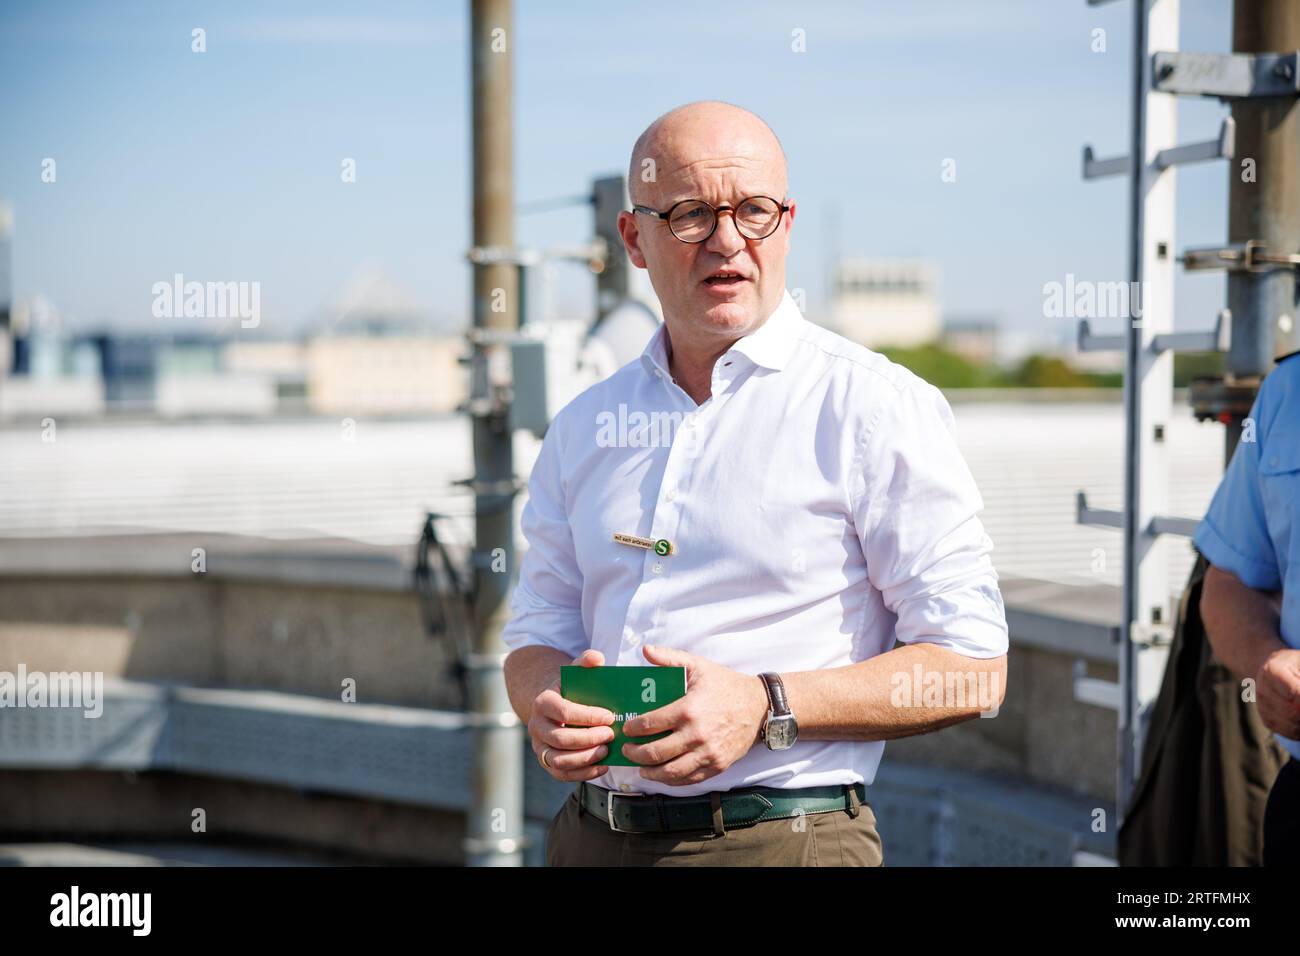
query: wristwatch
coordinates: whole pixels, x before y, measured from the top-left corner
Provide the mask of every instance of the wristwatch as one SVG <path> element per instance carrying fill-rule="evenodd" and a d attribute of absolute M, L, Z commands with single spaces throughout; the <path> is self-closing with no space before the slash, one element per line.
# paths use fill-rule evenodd
<path fill-rule="evenodd" d="M 787 749 L 793 745 L 797 739 L 798 729 L 797 723 L 788 703 L 783 683 L 776 673 L 766 672 L 759 675 L 764 683 L 770 706 L 768 714 L 760 730 L 759 739 L 764 741 L 769 749 L 774 751 Z"/>

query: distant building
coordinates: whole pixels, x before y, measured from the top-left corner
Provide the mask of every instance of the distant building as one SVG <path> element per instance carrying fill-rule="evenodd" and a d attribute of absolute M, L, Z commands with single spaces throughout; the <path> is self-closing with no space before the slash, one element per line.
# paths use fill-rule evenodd
<path fill-rule="evenodd" d="M 975 364 L 989 364 L 995 362 L 998 356 L 998 322 L 992 317 L 952 317 L 944 319 L 941 337 L 942 346 Z"/>
<path fill-rule="evenodd" d="M 453 411 L 467 397 L 467 373 L 458 360 L 465 350 L 465 339 L 458 337 L 439 338 L 394 335 L 366 337 L 340 336 L 315 338 L 307 344 L 307 402 L 312 413 L 347 416 L 395 414 L 424 414 Z"/>
<path fill-rule="evenodd" d="M 194 333 L 173 336 L 156 344 L 154 395 L 154 411 L 165 418 L 218 415 L 244 417 L 256 417 L 274 414 L 278 409 L 276 383 L 271 376 L 257 372 L 233 371 L 226 367 L 225 356 L 230 343 L 227 337 Z"/>
<path fill-rule="evenodd" d="M 840 261 L 835 270 L 832 289 L 831 316 L 832 328 L 847 338 L 870 348 L 915 346 L 936 340 L 940 334 L 940 313 L 934 287 L 934 270 L 929 262 L 922 260 L 888 259 L 849 259 Z"/>
<path fill-rule="evenodd" d="M 110 410 L 123 412 L 140 413 L 153 411 L 158 370 L 159 343 L 155 337 L 139 334 L 120 335 L 104 332 L 88 337 L 98 351 L 105 402 Z"/>
<path fill-rule="evenodd" d="M 306 411 L 307 347 L 303 341 L 247 340 L 240 339 L 226 342 L 222 354 L 222 367 L 231 375 L 260 377 L 270 382 L 276 397 L 277 411 L 289 413 L 301 413 Z"/>
<path fill-rule="evenodd" d="M 346 279 L 332 300 L 322 310 L 304 347 L 306 403 L 312 413 L 345 417 L 365 415 L 420 414 L 454 411 L 468 396 L 468 372 L 459 362 L 467 347 L 463 336 L 436 336 L 421 308 L 374 263 L 365 263 Z"/>

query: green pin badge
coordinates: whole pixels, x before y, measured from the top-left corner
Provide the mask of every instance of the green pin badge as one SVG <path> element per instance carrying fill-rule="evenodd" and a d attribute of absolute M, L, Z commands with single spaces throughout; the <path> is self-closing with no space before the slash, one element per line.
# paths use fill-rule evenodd
<path fill-rule="evenodd" d="M 660 539 L 655 542 L 654 547 L 655 553 L 661 556 L 669 556 L 672 552 L 672 544 L 666 539 Z"/>

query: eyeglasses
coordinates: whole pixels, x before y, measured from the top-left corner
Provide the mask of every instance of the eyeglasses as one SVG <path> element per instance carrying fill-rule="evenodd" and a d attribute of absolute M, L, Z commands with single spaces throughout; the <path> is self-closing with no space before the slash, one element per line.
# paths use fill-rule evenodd
<path fill-rule="evenodd" d="M 708 240 L 716 229 L 720 211 L 731 211 L 738 232 L 746 238 L 754 240 L 764 239 L 776 231 L 783 215 L 790 207 L 766 196 L 757 196 L 744 199 L 734 208 L 727 204 L 716 207 L 700 199 L 685 199 L 675 203 L 665 213 L 643 205 L 634 205 L 633 210 L 665 220 L 674 236 L 683 242 L 698 243 Z"/>

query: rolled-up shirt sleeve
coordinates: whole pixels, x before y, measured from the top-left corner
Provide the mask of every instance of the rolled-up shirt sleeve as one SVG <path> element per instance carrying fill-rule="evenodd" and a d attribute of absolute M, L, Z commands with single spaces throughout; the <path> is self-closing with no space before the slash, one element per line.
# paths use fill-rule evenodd
<path fill-rule="evenodd" d="M 561 472 L 561 443 L 557 419 L 548 430 L 529 480 L 527 501 L 521 515 L 521 528 L 528 545 L 521 562 L 519 578 L 511 597 L 511 617 L 503 631 L 503 641 L 511 650 L 530 645 L 551 646 L 575 658 L 590 646 L 583 624 L 581 607 L 583 582 L 568 518 Z"/>
<path fill-rule="evenodd" d="M 897 616 L 896 639 L 904 643 L 934 643 L 966 656 L 986 659 L 1006 654 L 1009 644 L 1004 604 L 991 558 L 992 544 L 978 516 L 984 503 L 957 444 L 953 415 L 940 390 L 918 378 L 908 377 L 874 415 L 857 447 L 854 516 L 870 582 L 880 591 L 885 606 Z"/>
<path fill-rule="evenodd" d="M 1282 581 L 1272 541 L 1269 534 L 1260 484 L 1259 468 L 1260 452 L 1258 440 L 1244 440 L 1239 442 L 1206 514 L 1196 529 L 1192 542 L 1211 564 L 1234 575 L 1247 586 L 1260 590 L 1273 591 L 1281 588 Z M 1252 408 L 1250 417 L 1256 424 L 1256 433 L 1262 431 L 1261 421 L 1263 390 Z"/>

